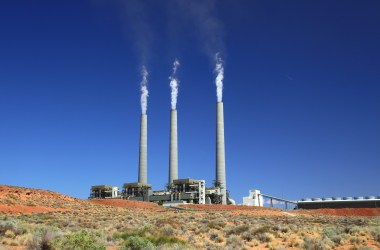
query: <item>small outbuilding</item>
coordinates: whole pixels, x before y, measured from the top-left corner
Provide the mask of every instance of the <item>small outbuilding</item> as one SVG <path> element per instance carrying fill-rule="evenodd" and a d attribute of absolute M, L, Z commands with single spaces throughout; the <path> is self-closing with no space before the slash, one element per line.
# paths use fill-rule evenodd
<path fill-rule="evenodd" d="M 118 187 L 114 186 L 104 185 L 97 185 L 91 187 L 91 191 L 89 199 L 98 199 L 113 198 L 117 198 L 120 196 Z"/>

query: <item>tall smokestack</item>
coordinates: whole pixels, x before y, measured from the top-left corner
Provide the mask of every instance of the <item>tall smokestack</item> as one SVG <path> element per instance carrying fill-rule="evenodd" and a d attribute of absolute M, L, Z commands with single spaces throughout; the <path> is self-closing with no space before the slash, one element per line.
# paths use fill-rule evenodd
<path fill-rule="evenodd" d="M 222 198 L 222 204 L 227 204 L 226 190 L 226 186 L 225 163 L 225 153 L 224 130 L 224 119 L 223 102 L 217 102 L 217 118 L 216 141 L 216 181 L 220 184 L 222 188 L 221 189 L 223 197 Z"/>
<path fill-rule="evenodd" d="M 177 124 L 177 110 L 173 109 L 171 110 L 170 119 L 170 149 L 169 176 L 169 184 L 173 182 L 173 180 L 178 179 L 178 145 Z"/>
<path fill-rule="evenodd" d="M 176 108 L 178 93 L 178 89 L 179 81 L 176 76 L 176 72 L 180 64 L 179 60 L 175 59 L 173 66 L 173 70 L 172 75 L 168 78 L 170 79 L 171 95 L 171 103 L 170 126 L 170 139 L 169 172 L 169 185 L 174 181 L 172 180 L 178 179 L 178 147 L 177 124 L 177 112 Z"/>
<path fill-rule="evenodd" d="M 145 114 L 141 114 L 141 118 L 140 137 L 139 160 L 139 173 L 138 182 L 140 183 L 147 184 L 147 115 Z"/>

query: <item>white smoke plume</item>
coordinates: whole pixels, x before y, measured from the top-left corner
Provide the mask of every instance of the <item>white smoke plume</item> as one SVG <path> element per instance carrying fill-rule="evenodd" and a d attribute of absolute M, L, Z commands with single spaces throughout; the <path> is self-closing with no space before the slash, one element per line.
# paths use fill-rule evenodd
<path fill-rule="evenodd" d="M 176 108 L 178 93 L 178 87 L 179 81 L 176 76 L 176 73 L 177 69 L 180 65 L 180 63 L 178 59 L 175 59 L 175 60 L 173 64 L 173 70 L 172 75 L 168 78 L 170 79 L 171 95 L 171 106 L 172 110 L 175 110 Z"/>
<path fill-rule="evenodd" d="M 148 81 L 148 72 L 145 66 L 143 65 L 141 70 L 141 74 L 142 78 L 140 85 L 141 89 L 141 106 L 142 114 L 146 114 L 147 108 L 147 99 L 149 95 L 149 92 L 147 87 Z"/>
<path fill-rule="evenodd" d="M 133 39 L 137 55 L 141 63 L 144 64 L 148 62 L 150 57 L 151 51 L 151 46 L 154 40 L 154 36 L 152 28 L 150 24 L 149 15 L 149 9 L 144 2 L 147 1 L 135 0 L 123 0 L 121 1 L 110 1 L 118 4 L 121 12 L 121 18 L 125 27 L 127 28 L 124 33 L 125 37 L 128 39 Z"/>
<path fill-rule="evenodd" d="M 196 37 L 199 41 L 203 51 L 209 58 L 212 63 L 216 52 L 220 52 L 223 56 L 225 53 L 225 46 L 224 39 L 225 35 L 223 22 L 219 19 L 218 10 L 218 0 L 174 0 L 170 1 L 166 1 L 174 22 L 171 22 L 171 27 L 174 32 L 180 32 L 184 30 L 181 25 L 181 21 L 183 25 L 191 25 L 191 29 L 196 33 Z"/>
<path fill-rule="evenodd" d="M 215 57 L 216 64 L 215 68 L 215 72 L 217 75 L 215 81 L 216 86 L 217 98 L 218 102 L 222 102 L 223 91 L 223 87 L 224 71 L 223 62 L 218 52 L 217 54 L 216 52 Z"/>

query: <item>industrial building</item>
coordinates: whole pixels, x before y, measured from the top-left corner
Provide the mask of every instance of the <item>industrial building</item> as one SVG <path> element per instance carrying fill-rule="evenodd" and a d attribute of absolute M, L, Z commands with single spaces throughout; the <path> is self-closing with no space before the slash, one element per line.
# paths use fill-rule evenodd
<path fill-rule="evenodd" d="M 122 192 L 122 197 L 123 199 L 155 202 L 163 204 L 169 204 L 173 205 L 186 203 L 201 204 L 206 204 L 205 180 L 183 179 L 176 179 L 168 186 L 166 190 L 156 191 L 151 191 L 151 186 L 147 185 L 142 185 L 138 183 L 132 184 L 124 184 L 124 188 Z"/>
<path fill-rule="evenodd" d="M 293 207 L 295 209 L 310 209 L 333 208 L 380 208 L 380 196 L 374 196 L 342 197 L 318 198 L 307 198 L 296 201 L 293 201 L 275 197 L 270 195 L 263 194 L 258 190 L 249 190 L 249 196 L 243 198 L 243 205 L 250 206 L 257 206 L 261 207 L 265 205 L 264 198 L 266 198 L 268 203 L 272 208 L 275 200 L 275 204 L 284 204 L 286 209 Z"/>
<path fill-rule="evenodd" d="M 142 114 L 140 120 L 140 137 L 139 154 L 138 177 L 138 182 L 124 184 L 121 192 L 114 186 L 110 195 L 108 190 L 110 186 L 100 185 L 91 187 L 91 192 L 90 199 L 109 198 L 156 202 L 165 205 L 174 205 L 187 203 L 198 204 L 235 204 L 235 202 L 230 198 L 226 188 L 225 161 L 224 124 L 223 102 L 217 102 L 216 117 L 216 179 L 212 187 L 206 188 L 206 184 L 205 180 L 197 180 L 189 178 L 183 179 L 178 179 L 178 141 L 177 118 L 177 109 L 172 109 L 170 115 L 170 132 L 169 155 L 169 172 L 168 183 L 165 190 L 157 191 L 152 190 L 152 186 L 148 182 L 148 163 L 147 159 L 148 151 L 147 132 L 148 122 L 148 118 L 146 114 Z"/>
<path fill-rule="evenodd" d="M 248 206 L 264 206 L 264 204 L 263 197 L 259 194 L 261 194 L 259 190 L 250 190 L 249 192 L 249 196 L 245 197 L 243 197 L 243 205 Z"/>
<path fill-rule="evenodd" d="M 380 208 L 380 196 L 367 196 L 365 197 L 361 196 L 358 197 L 342 197 L 320 198 L 306 198 L 301 200 L 297 202 L 297 209 L 310 209 L 331 208 Z"/>
<path fill-rule="evenodd" d="M 120 196 L 120 193 L 118 187 L 114 186 L 100 185 L 96 186 L 92 186 L 91 188 L 90 199 L 95 199 L 104 198 L 102 199 L 111 198 L 116 198 Z"/>

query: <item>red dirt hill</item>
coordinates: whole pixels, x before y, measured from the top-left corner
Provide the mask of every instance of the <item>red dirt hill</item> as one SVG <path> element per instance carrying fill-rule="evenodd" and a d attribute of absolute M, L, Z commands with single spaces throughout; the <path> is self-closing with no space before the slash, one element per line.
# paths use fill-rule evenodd
<path fill-rule="evenodd" d="M 302 211 L 302 213 L 315 214 L 321 214 L 339 216 L 380 216 L 380 208 L 341 208 L 337 209 L 324 209 L 306 210 Z"/>
<path fill-rule="evenodd" d="M 150 202 L 133 201 L 129 200 L 113 199 L 97 199 L 93 200 L 88 200 L 93 203 L 98 204 L 116 207 L 126 208 L 143 209 L 156 210 L 160 210 L 162 207 L 157 204 Z"/>
<path fill-rule="evenodd" d="M 83 200 L 75 198 L 55 192 L 45 190 L 3 185 L 0 185 L 0 213 L 7 214 L 30 213 L 37 213 L 76 210 L 93 210 L 99 208 L 112 209 L 141 209 L 155 211 L 163 209 L 158 205 L 153 203 L 113 199 L 91 200 Z M 240 206 L 224 205 L 185 205 L 181 207 L 186 209 L 201 210 L 228 211 L 235 213 L 252 213 L 256 215 L 289 215 L 289 212 L 294 215 L 303 215 L 322 214 L 340 216 L 380 216 L 380 208 L 357 208 L 335 209 L 324 209 L 293 211 L 285 212 L 279 209 Z"/>
<path fill-rule="evenodd" d="M 110 208 L 112 207 L 117 208 L 140 209 L 159 210 L 161 207 L 156 204 L 144 202 L 110 199 L 98 200 L 83 200 L 65 195 L 56 192 L 38 189 L 20 187 L 14 186 L 0 185 L 0 213 L 7 214 L 15 214 L 22 213 L 26 214 L 31 213 L 35 213 L 52 212 L 74 210 L 93 210 L 96 208 Z"/>

